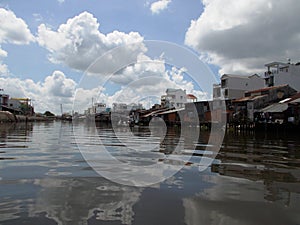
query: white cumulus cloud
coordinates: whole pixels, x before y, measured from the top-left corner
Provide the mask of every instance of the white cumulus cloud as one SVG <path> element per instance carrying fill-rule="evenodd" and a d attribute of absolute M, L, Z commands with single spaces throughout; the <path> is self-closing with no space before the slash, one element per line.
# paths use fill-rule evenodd
<path fill-rule="evenodd" d="M 1 44 L 3 43 L 22 44 L 29 44 L 29 43 L 34 41 L 35 39 L 33 35 L 31 33 L 25 21 L 20 18 L 16 17 L 16 15 L 12 11 L 4 9 L 5 8 L 0 8 L 0 74 L 1 76 L 9 74 L 9 71 L 7 65 L 3 63 L 2 58 L 3 58 L 7 57 L 8 53 L 4 50 L 1 48 Z"/>
<path fill-rule="evenodd" d="M 17 18 L 15 14 L 12 11 L 4 9 L 5 8 L 0 8 L 0 25 L 1 23 L 0 30 L 0 43 L 4 43 L 23 44 L 28 44 L 33 41 L 34 41 L 34 37 L 31 33 L 26 23 L 25 23 L 23 19 L 19 18 Z"/>
<path fill-rule="evenodd" d="M 291 58 L 296 61 L 300 61 L 300 29 L 298 23 L 300 19 L 300 2 L 297 0 L 245 0 L 241 1 L 231 0 L 203 0 L 204 11 L 198 19 L 192 21 L 185 38 L 185 44 L 195 49 L 200 53 L 202 58 L 209 60 L 210 63 L 220 66 L 220 73 L 240 73 L 249 74 L 262 72 L 264 69 L 264 64 L 273 61 L 286 61 L 287 58 Z"/>
<path fill-rule="evenodd" d="M 199 99 L 207 99 L 207 94 L 198 89 L 200 88 L 192 81 L 188 81 L 185 76 L 187 76 L 188 69 L 172 67 L 171 69 L 167 69 L 163 59 L 152 60 L 145 56 L 142 56 L 137 63 L 129 66 L 110 77 L 110 81 L 121 84 L 121 87 L 112 94 L 109 95 L 105 93 L 105 90 L 109 89 L 109 83 L 96 83 L 92 77 L 88 76 L 84 78 L 83 82 L 86 86 L 87 82 L 91 88 L 87 89 L 82 87 L 82 83 L 78 84 L 79 87 L 76 92 L 75 103 L 75 111 L 82 111 L 91 105 L 91 99 L 100 102 L 105 102 L 108 106 L 112 106 L 115 103 L 124 103 L 128 104 L 135 103 L 142 103 L 146 107 L 151 107 L 148 102 L 155 103 L 160 103 L 161 96 L 165 94 L 167 88 L 181 88 L 190 94 L 194 94 Z"/>
<path fill-rule="evenodd" d="M 65 24 L 61 24 L 57 30 L 55 31 L 43 24 L 40 25 L 38 29 L 38 35 L 37 39 L 39 44 L 47 49 L 50 53 L 49 58 L 51 62 L 56 63 L 63 64 L 75 70 L 84 71 L 98 58 L 104 54 L 107 54 L 102 59 L 103 62 L 100 69 L 96 65 L 88 71 L 90 72 L 95 73 L 104 73 L 112 68 L 116 64 L 120 64 L 122 60 L 130 58 L 135 59 L 138 53 L 145 51 L 142 44 L 143 38 L 140 34 L 136 32 L 125 33 L 116 30 L 108 34 L 104 34 L 99 31 L 99 27 L 100 25 L 95 17 L 91 14 L 87 12 L 84 12 L 68 20 Z M 115 59 L 110 58 L 109 51 L 114 48 L 119 46 L 132 44 L 136 43 L 136 49 L 132 49 L 132 46 L 123 49 Z"/>
<path fill-rule="evenodd" d="M 171 2 L 171 0 L 160 0 L 155 2 L 154 2 L 150 5 L 150 9 L 153 15 L 154 14 L 158 14 L 162 11 L 166 9 L 167 9 L 168 6 Z"/>
<path fill-rule="evenodd" d="M 51 111 L 55 113 L 60 113 L 60 104 L 63 104 L 65 110 L 70 112 L 72 110 L 74 91 L 75 93 L 76 82 L 71 79 L 66 77 L 64 73 L 60 71 L 54 71 L 51 75 L 47 76 L 42 82 L 35 82 L 31 79 L 22 79 L 15 77 L 10 76 L 8 77 L 0 77 L 0 87 L 4 87 L 4 91 L 10 95 L 10 97 L 27 97 L 31 99 L 34 106 L 36 112 L 44 112 L 47 110 Z"/>
<path fill-rule="evenodd" d="M 0 61 L 0 75 L 3 76 L 7 76 L 9 73 L 8 66 Z"/>

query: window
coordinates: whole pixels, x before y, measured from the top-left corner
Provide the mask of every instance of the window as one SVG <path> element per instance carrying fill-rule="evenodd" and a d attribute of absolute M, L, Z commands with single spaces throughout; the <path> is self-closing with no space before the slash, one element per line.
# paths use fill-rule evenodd
<path fill-rule="evenodd" d="M 228 89 L 225 89 L 224 93 L 225 97 L 228 97 Z"/>
<path fill-rule="evenodd" d="M 213 97 L 220 97 L 221 95 L 220 88 L 216 88 L 218 89 L 215 89 L 215 94 L 214 92 L 215 96 Z"/>
<path fill-rule="evenodd" d="M 223 88 L 227 86 L 227 79 L 225 79 L 221 81 L 221 87 Z"/>

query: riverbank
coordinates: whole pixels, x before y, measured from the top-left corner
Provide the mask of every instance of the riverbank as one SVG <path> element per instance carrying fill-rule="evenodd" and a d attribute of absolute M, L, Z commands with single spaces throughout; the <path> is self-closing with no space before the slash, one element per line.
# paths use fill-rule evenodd
<path fill-rule="evenodd" d="M 50 121 L 56 119 L 52 117 L 46 117 L 34 116 L 16 115 L 13 114 L 9 112 L 5 111 L 0 111 L 0 123 L 11 122 L 27 122 L 44 121 Z"/>

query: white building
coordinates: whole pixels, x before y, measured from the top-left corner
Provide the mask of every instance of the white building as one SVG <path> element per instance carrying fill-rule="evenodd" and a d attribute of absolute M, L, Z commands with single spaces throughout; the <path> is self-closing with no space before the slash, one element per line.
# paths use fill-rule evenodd
<path fill-rule="evenodd" d="M 93 109 L 96 114 L 100 114 L 101 113 L 106 112 L 106 104 L 104 103 L 95 103 L 93 107 Z"/>
<path fill-rule="evenodd" d="M 139 103 L 140 104 L 132 103 L 128 105 L 131 111 L 132 110 L 142 110 L 143 109 L 143 105 Z"/>
<path fill-rule="evenodd" d="M 89 115 L 98 114 L 106 112 L 107 108 L 106 109 L 106 104 L 104 103 L 94 103 L 94 105 L 86 110 L 84 112 L 85 115 Z"/>
<path fill-rule="evenodd" d="M 112 111 L 115 112 L 128 112 L 132 110 L 139 110 L 143 109 L 143 105 L 141 104 L 132 103 L 128 104 L 124 103 L 113 103 L 113 106 Z"/>
<path fill-rule="evenodd" d="M 113 103 L 113 112 L 118 112 L 129 111 L 129 106 L 127 104 L 123 103 Z"/>
<path fill-rule="evenodd" d="M 185 90 L 179 89 L 172 89 L 170 88 L 166 90 L 166 95 L 161 96 L 161 105 L 162 107 L 173 108 L 183 108 L 185 107 L 185 103 L 187 103 L 187 95 Z"/>
<path fill-rule="evenodd" d="M 267 67 L 267 71 L 265 73 L 265 80 L 266 86 L 277 86 L 287 84 L 291 87 L 298 91 L 300 91 L 300 63 L 292 64 L 290 62 L 286 63 L 278 62 L 272 62 L 264 65 Z"/>
<path fill-rule="evenodd" d="M 243 97 L 245 92 L 247 91 L 259 89 L 265 87 L 265 83 L 264 78 L 263 78 L 256 74 L 248 76 L 242 75 L 223 74 L 221 78 L 221 83 L 219 84 L 214 84 L 213 89 L 213 98 L 216 99 L 223 97 L 226 99 L 237 99 Z"/>
<path fill-rule="evenodd" d="M 13 109 L 19 109 L 20 111 L 21 107 L 21 102 L 19 100 L 10 98 L 9 100 L 8 98 L 8 107 L 12 108 Z"/>

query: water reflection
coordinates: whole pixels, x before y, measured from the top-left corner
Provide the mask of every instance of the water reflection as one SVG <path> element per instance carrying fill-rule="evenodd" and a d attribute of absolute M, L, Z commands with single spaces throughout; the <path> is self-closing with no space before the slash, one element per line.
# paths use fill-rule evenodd
<path fill-rule="evenodd" d="M 138 189 L 126 186 L 119 186 L 102 178 L 70 178 L 62 179 L 47 178 L 43 179 L 28 180 L 21 182 L 13 182 L 1 185 L 7 188 L 14 189 L 24 188 L 26 196 L 22 196 L 22 201 L 16 200 L 17 192 L 14 196 L 6 197 L 2 202 L 0 211 L 2 224 L 19 224 L 22 220 L 22 224 L 34 224 L 38 221 L 42 224 L 76 224 L 101 224 L 105 221 L 109 224 L 132 224 L 134 214 L 133 210 L 133 206 L 139 199 L 142 189 Z"/>
<path fill-rule="evenodd" d="M 193 154 L 187 154 L 182 150 L 187 146 L 194 146 L 198 136 L 194 126 L 187 129 L 181 128 L 180 132 L 173 131 L 174 127 L 166 129 L 163 133 L 166 132 L 166 136 L 158 136 L 155 128 L 161 127 L 146 127 L 132 128 L 119 126 L 109 130 L 105 127 L 88 126 L 86 127 L 76 126 L 74 130 L 76 141 L 83 156 L 90 166 L 102 176 L 115 182 L 127 185 L 142 186 L 148 186 L 162 181 L 178 172 L 188 162 Z"/>
<path fill-rule="evenodd" d="M 200 174 L 198 167 L 202 157 L 212 157 L 214 152 L 204 151 L 208 148 L 209 132 L 201 132 L 198 142 L 184 141 L 193 138 L 193 131 L 183 131 L 175 127 L 168 129 L 165 137 L 159 140 L 159 149 L 154 152 L 145 152 L 133 154 L 123 151 L 122 146 L 113 136 L 113 131 L 109 125 L 93 126 L 86 124 L 77 124 L 55 122 L 51 123 L 21 124 L 0 125 L 0 188 L 0 224 L 6 225 L 25 224 L 31 225 L 74 224 L 96 225 L 101 224 L 141 224 L 145 225 L 160 224 L 168 225 L 234 224 L 300 224 L 299 210 L 300 206 L 300 141 L 296 135 L 269 136 L 264 134 L 241 134 L 227 133 L 220 152 L 210 168 Z M 105 144 L 109 146 L 116 156 L 138 163 L 148 157 L 152 159 L 150 163 L 179 164 L 185 166 L 182 170 L 163 182 L 146 188 L 139 188 L 117 184 L 100 176 L 85 162 L 76 145 L 77 141 L 87 142 L 84 136 L 76 141 L 73 134 L 73 129 L 81 129 L 88 134 L 102 135 Z M 166 160 L 165 156 L 176 153 L 176 146 L 180 145 L 180 133 L 183 137 L 181 155 L 186 156 L 183 161 L 176 158 Z M 144 138 L 151 134 L 149 128 L 135 127 L 133 131 L 134 135 Z"/>
<path fill-rule="evenodd" d="M 220 160 L 220 163 L 212 165 L 211 170 L 224 176 L 248 179 L 254 181 L 262 181 L 265 187 L 264 198 L 269 201 L 281 201 L 284 205 L 289 206 L 291 201 L 291 197 L 292 193 L 300 193 L 300 154 L 299 150 L 300 142 L 297 137 L 290 134 L 286 136 L 267 136 L 261 133 L 256 133 L 254 134 L 245 136 L 241 135 L 237 136 L 233 134 L 228 134 L 224 140 L 224 145 L 217 158 Z"/>
<path fill-rule="evenodd" d="M 100 224 L 101 221 L 118 221 L 123 224 L 131 224 L 133 219 L 134 213 L 132 209 L 133 205 L 139 200 L 141 190 L 126 186 L 120 186 L 110 182 L 102 178 L 79 178 L 75 179 L 68 179 L 62 180 L 58 179 L 46 179 L 34 182 L 42 187 L 37 197 L 36 203 L 31 210 L 35 212 L 41 209 L 45 210 L 60 224 L 74 224 L 74 221 L 78 221 L 79 224 L 85 224 L 88 220 L 89 224 Z M 99 223 L 94 222 L 99 221 Z"/>

